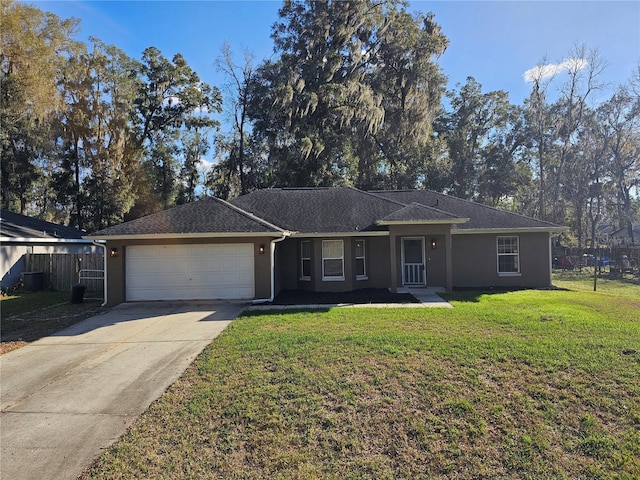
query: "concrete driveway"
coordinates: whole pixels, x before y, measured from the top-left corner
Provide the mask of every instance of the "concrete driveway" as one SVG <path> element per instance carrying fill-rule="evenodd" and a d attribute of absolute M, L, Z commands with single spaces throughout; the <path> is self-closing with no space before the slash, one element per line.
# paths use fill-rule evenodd
<path fill-rule="evenodd" d="M 71 327 L 0 357 L 0 479 L 75 479 L 107 447 L 120 436 L 135 419 L 179 377 L 194 359 L 247 305 L 228 302 L 147 302 L 122 304 L 101 315 L 90 318 Z"/>

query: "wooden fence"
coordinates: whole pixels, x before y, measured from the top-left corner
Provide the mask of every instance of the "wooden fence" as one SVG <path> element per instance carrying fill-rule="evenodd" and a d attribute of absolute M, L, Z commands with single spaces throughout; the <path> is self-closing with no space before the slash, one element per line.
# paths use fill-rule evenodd
<path fill-rule="evenodd" d="M 59 291 L 70 291 L 72 286 L 77 283 L 80 270 L 104 270 L 104 262 L 102 254 L 93 253 L 89 254 L 25 254 L 25 272 L 44 272 L 44 288 Z M 92 273 L 87 275 L 100 278 L 90 279 L 83 278 L 81 283 L 87 286 L 87 291 L 94 292 L 101 292 L 103 289 L 103 282 L 102 275 L 98 273 Z"/>

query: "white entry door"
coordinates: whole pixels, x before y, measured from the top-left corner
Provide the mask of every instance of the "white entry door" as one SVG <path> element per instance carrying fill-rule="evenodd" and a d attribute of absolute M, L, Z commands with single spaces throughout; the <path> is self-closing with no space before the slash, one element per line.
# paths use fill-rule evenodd
<path fill-rule="evenodd" d="M 159 300 L 241 299 L 248 299 L 254 297 L 254 259 L 253 244 L 196 244 L 192 245 L 174 245 L 130 246 L 126 248 L 125 274 L 126 288 L 126 299 L 130 301 Z"/>
<path fill-rule="evenodd" d="M 425 266 L 424 237 L 407 237 L 402 239 L 402 277 L 403 285 L 425 285 Z"/>

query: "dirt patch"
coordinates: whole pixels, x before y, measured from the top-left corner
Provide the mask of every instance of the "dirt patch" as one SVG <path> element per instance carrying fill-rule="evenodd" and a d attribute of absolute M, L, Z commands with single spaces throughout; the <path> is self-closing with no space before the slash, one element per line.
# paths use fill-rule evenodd
<path fill-rule="evenodd" d="M 284 290 L 277 295 L 273 302 L 273 305 L 306 305 L 329 304 L 381 304 L 396 303 L 401 304 L 416 303 L 420 303 L 413 295 L 406 293 L 393 293 L 385 289 L 368 288 L 356 290 L 349 292 L 311 292 L 300 290 Z"/>

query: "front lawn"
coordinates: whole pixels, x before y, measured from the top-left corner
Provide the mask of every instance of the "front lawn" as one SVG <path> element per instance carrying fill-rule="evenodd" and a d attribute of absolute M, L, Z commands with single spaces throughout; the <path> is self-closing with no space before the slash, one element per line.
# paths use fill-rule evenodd
<path fill-rule="evenodd" d="M 580 290 L 532 291 L 486 294 L 461 293 L 449 297 L 455 309 L 332 309 L 328 311 L 249 314 L 237 320 L 207 348 L 182 377 L 133 426 L 125 436 L 106 451 L 84 478 L 408 479 L 425 478 L 640 478 L 640 286 L 621 295 Z"/>

